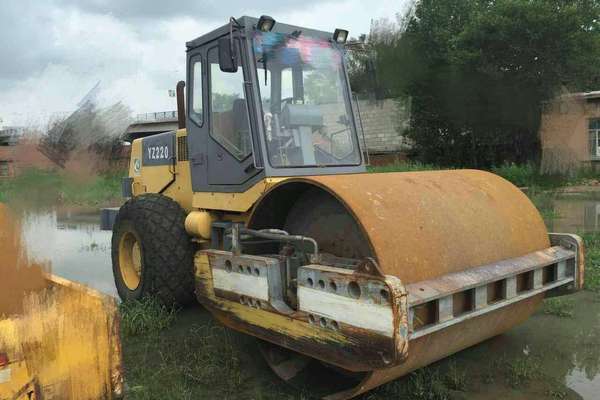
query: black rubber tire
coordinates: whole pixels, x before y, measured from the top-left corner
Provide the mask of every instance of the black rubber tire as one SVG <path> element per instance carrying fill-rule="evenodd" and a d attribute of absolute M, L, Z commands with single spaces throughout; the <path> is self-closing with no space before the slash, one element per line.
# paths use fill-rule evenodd
<path fill-rule="evenodd" d="M 185 305 L 194 300 L 194 260 L 195 246 L 185 229 L 184 225 L 186 214 L 179 204 L 168 197 L 158 194 L 145 194 L 130 199 L 119 210 L 113 228 L 111 257 L 115 284 L 120 297 L 123 301 L 140 299 L 146 296 L 153 296 L 166 305 Z M 122 235 L 131 231 L 137 238 L 141 248 L 141 270 L 140 283 L 135 290 L 129 289 L 123 279 L 119 265 L 119 245 Z"/>

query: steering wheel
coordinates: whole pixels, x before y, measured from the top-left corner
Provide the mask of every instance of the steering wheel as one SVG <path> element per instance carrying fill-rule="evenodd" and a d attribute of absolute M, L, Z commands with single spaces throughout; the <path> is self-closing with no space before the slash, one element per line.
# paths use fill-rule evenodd
<path fill-rule="evenodd" d="M 286 97 L 281 100 L 282 105 L 282 109 L 283 109 L 283 105 L 284 107 L 287 103 L 292 104 L 294 97 Z"/>

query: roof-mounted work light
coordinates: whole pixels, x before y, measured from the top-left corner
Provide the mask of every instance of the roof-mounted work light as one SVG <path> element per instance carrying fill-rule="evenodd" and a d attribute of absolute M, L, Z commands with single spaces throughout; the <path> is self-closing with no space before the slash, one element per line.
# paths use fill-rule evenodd
<path fill-rule="evenodd" d="M 346 43 L 348 36 L 349 32 L 347 30 L 339 29 L 335 29 L 333 36 L 333 40 L 338 43 L 342 44 Z"/>
<path fill-rule="evenodd" d="M 271 17 L 266 15 L 262 15 L 259 19 L 257 25 L 257 29 L 263 32 L 268 32 L 272 30 L 275 24 L 275 20 Z"/>

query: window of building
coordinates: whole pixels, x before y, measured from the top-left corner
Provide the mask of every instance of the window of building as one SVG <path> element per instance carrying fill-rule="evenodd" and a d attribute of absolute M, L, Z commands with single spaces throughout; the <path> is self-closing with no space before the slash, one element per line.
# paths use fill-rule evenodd
<path fill-rule="evenodd" d="M 251 141 L 248 112 L 244 92 L 244 80 L 242 66 L 240 65 L 235 73 L 221 71 L 218 61 L 218 47 L 209 50 L 210 74 L 210 108 L 211 116 L 210 133 L 212 137 L 237 159 L 242 160 L 251 154 Z M 238 41 L 235 46 L 240 46 Z"/>
<path fill-rule="evenodd" d="M 591 157 L 600 159 L 600 119 L 591 119 L 589 122 L 589 131 L 590 151 Z"/>
<path fill-rule="evenodd" d="M 10 176 L 10 168 L 9 161 L 0 161 L 0 177 L 6 177 Z"/>

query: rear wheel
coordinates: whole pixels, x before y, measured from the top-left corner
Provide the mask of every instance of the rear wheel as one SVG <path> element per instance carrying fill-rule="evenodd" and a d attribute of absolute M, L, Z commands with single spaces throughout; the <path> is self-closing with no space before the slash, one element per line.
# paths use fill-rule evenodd
<path fill-rule="evenodd" d="M 193 267 L 194 245 L 184 227 L 186 213 L 174 200 L 159 194 L 147 194 L 131 199 L 121 207 L 114 223 L 112 241 L 112 255 L 113 273 L 117 290 L 122 300 L 138 300 L 145 296 L 154 296 L 167 305 L 176 304 L 185 305 L 194 299 L 194 280 Z"/>

